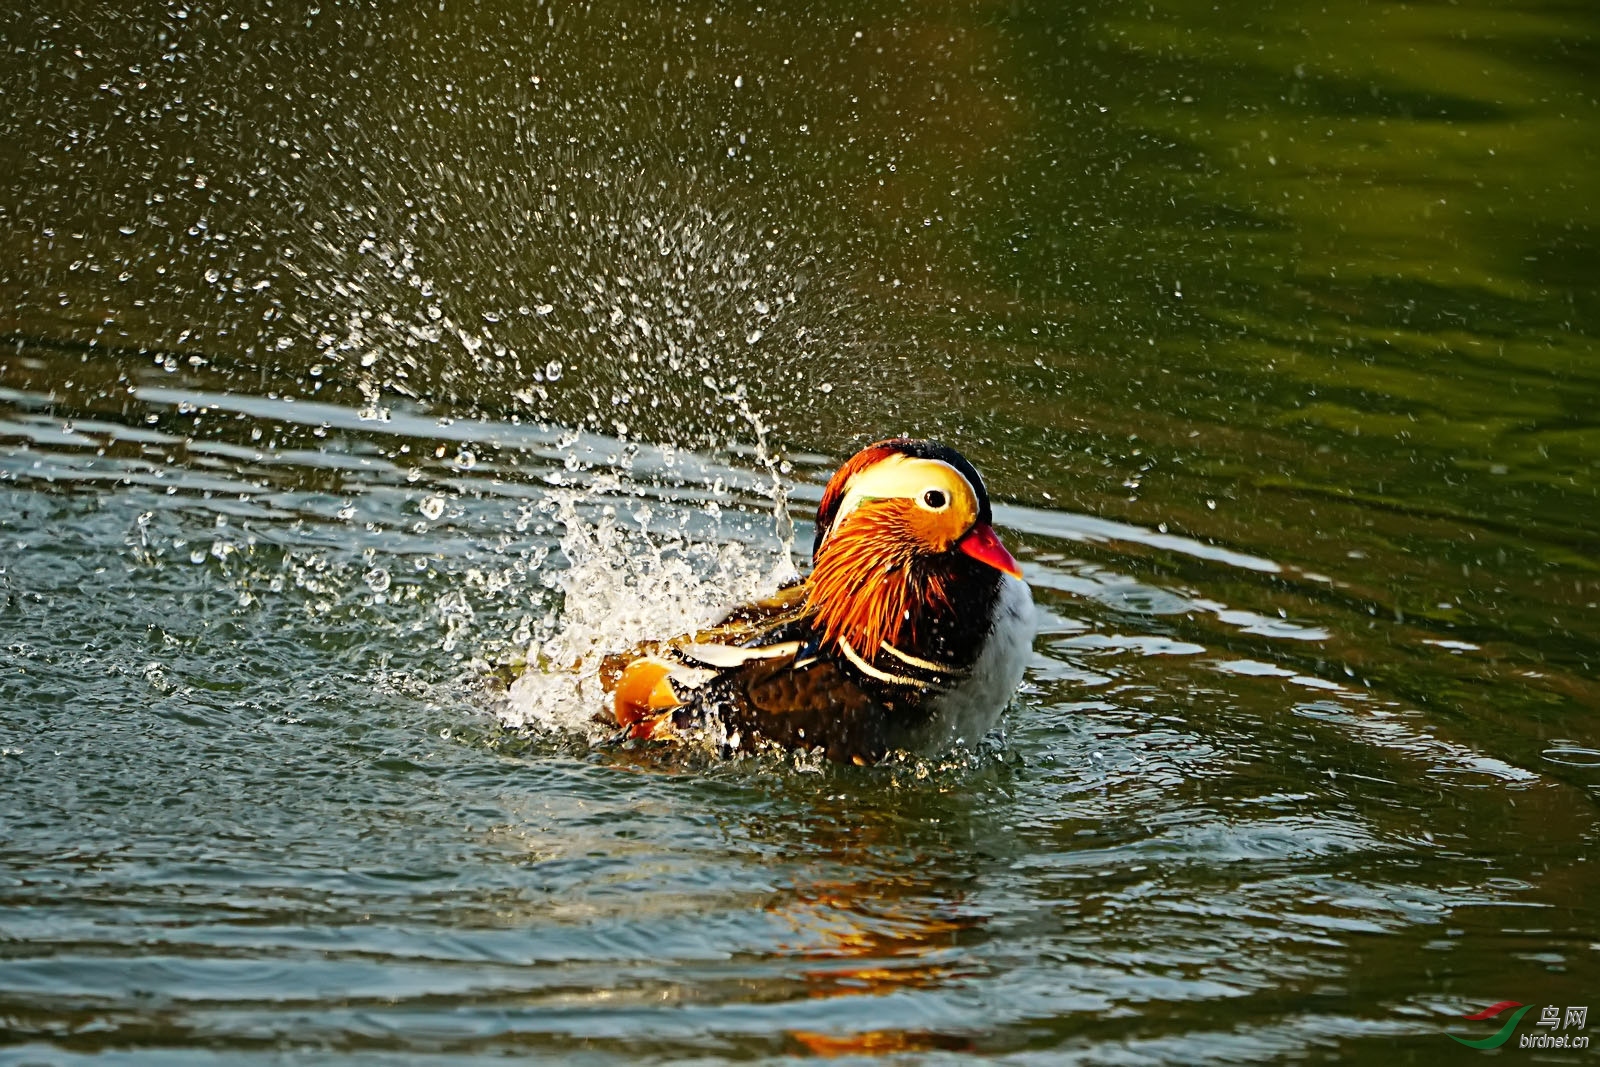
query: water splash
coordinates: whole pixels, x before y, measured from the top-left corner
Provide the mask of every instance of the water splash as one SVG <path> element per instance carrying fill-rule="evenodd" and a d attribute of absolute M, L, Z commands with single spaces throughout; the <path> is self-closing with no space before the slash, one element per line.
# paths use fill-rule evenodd
<path fill-rule="evenodd" d="M 598 673 L 603 656 L 648 641 L 710 625 L 730 607 L 765 592 L 792 573 L 792 524 L 780 550 L 755 554 L 740 541 L 651 534 L 647 509 L 635 514 L 636 527 L 620 521 L 616 508 L 605 504 L 593 518 L 585 513 L 593 504 L 584 493 L 554 493 L 545 504 L 564 528 L 559 546 L 569 565 L 553 579 L 565 602 L 557 624 L 528 645 L 524 669 L 509 688 L 498 714 L 506 726 L 581 733 L 594 738 L 608 731 L 593 720 L 605 703 Z"/>
<path fill-rule="evenodd" d="M 874 363 L 851 357 L 874 334 L 861 321 L 874 315 L 846 274 L 764 213 L 738 210 L 707 178 L 687 178 L 687 188 L 668 187 L 549 154 L 536 140 L 515 141 L 528 156 L 488 178 L 413 174 L 404 160 L 378 151 L 369 165 L 392 169 L 401 185 L 432 190 L 428 198 L 390 216 L 339 201 L 317 206 L 285 241 L 296 253 L 284 268 L 293 281 L 266 315 L 285 326 L 286 351 L 266 342 L 277 363 L 303 367 L 305 387 L 359 406 L 365 419 L 383 420 L 393 403 L 412 400 L 680 447 L 722 449 L 734 443 L 728 431 L 744 424 L 765 435 L 777 419 L 759 398 L 785 395 L 785 419 L 816 420 L 815 384 Z M 220 274 L 214 286 L 231 294 L 244 266 Z"/>

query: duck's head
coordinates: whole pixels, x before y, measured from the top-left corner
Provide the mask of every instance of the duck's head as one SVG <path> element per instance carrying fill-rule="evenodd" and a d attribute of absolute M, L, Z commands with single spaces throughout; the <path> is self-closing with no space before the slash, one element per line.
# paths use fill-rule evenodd
<path fill-rule="evenodd" d="M 1020 568 L 993 531 L 991 507 L 982 478 L 973 465 L 952 448 L 929 441 L 899 438 L 872 443 L 847 460 L 832 477 L 819 506 L 808 599 L 826 642 L 845 637 L 858 652 L 870 658 L 884 641 L 897 645 L 931 615 L 963 611 L 968 605 L 952 601 L 972 587 L 997 587 L 1005 575 L 1021 578 Z"/>

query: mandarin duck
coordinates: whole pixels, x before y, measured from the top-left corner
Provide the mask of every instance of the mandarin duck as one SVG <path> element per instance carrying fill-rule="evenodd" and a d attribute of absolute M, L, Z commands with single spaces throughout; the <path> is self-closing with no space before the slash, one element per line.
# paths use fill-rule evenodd
<path fill-rule="evenodd" d="M 770 747 L 820 751 L 835 762 L 873 763 L 898 750 L 935 755 L 959 744 L 973 746 L 993 727 L 1021 681 L 1034 630 L 1032 597 L 1018 566 L 992 529 L 991 505 L 979 472 L 954 449 L 928 441 L 899 438 L 869 444 L 832 475 L 817 510 L 812 573 L 764 599 L 735 608 L 710 629 L 606 658 L 600 676 L 613 701 L 609 716 L 625 737 L 664 739 L 713 736 L 729 752 Z"/>

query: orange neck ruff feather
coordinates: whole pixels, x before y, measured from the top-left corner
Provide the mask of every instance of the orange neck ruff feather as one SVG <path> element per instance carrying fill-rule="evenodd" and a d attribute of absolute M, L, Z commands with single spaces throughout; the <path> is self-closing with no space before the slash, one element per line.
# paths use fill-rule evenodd
<path fill-rule="evenodd" d="M 899 500 L 861 504 L 827 539 L 816 556 L 814 569 L 807 581 L 807 610 L 814 616 L 824 644 L 837 645 L 841 637 L 870 662 L 885 642 L 902 649 L 917 648 L 919 624 L 928 614 L 951 608 L 944 580 L 935 570 L 917 565 L 917 557 L 930 551 L 915 534 L 911 520 L 915 505 Z"/>

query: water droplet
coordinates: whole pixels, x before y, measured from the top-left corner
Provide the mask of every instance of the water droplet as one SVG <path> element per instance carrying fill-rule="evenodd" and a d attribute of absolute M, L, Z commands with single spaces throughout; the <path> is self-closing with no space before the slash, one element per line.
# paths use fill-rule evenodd
<path fill-rule="evenodd" d="M 383 593 L 391 587 L 391 576 L 385 568 L 376 567 L 367 571 L 363 576 L 369 588 L 375 593 Z"/>
<path fill-rule="evenodd" d="M 445 506 L 445 500 L 440 496 L 432 495 L 423 499 L 419 505 L 419 511 L 428 521 L 437 520 L 443 513 Z"/>
<path fill-rule="evenodd" d="M 558 360 L 553 360 L 547 363 L 544 373 L 547 380 L 553 382 L 560 379 L 564 370 L 562 362 Z"/>
<path fill-rule="evenodd" d="M 750 331 L 747 335 L 746 340 L 747 344 L 754 345 L 760 341 L 765 333 L 759 328 Z"/>
<path fill-rule="evenodd" d="M 829 382 L 825 382 L 818 386 L 819 391 L 825 394 L 831 393 L 833 390 L 833 385 Z"/>
<path fill-rule="evenodd" d="M 467 449 L 461 449 L 457 454 L 455 462 L 457 466 L 463 469 L 469 469 L 476 465 L 477 460 L 475 454 L 471 451 Z"/>

